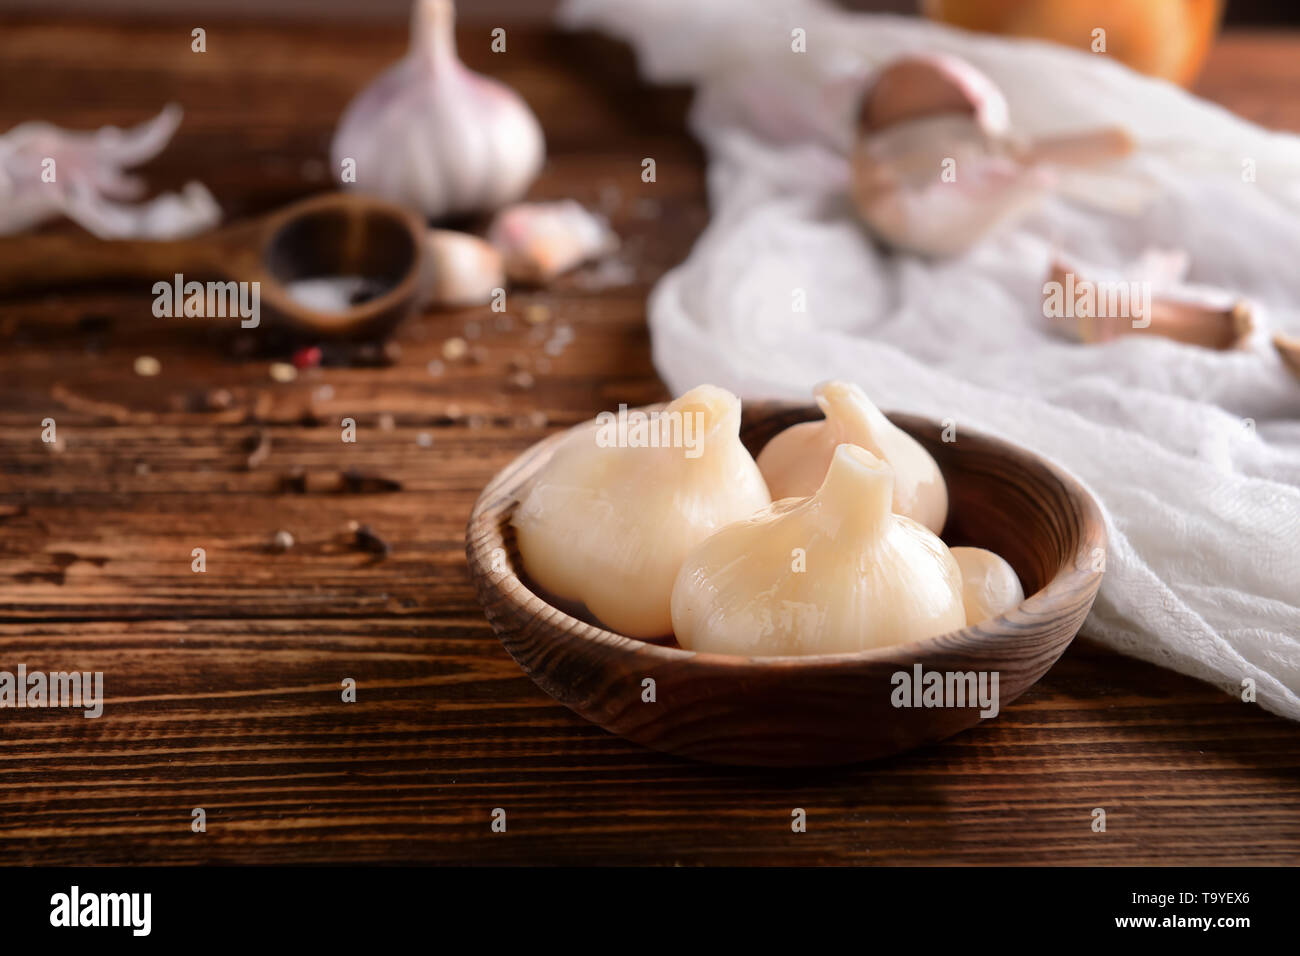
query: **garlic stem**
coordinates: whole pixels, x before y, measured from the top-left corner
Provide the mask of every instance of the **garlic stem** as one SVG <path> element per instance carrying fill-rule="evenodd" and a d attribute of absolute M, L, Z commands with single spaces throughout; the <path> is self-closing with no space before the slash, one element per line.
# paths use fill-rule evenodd
<path fill-rule="evenodd" d="M 829 427 L 845 441 L 852 441 L 848 436 L 870 435 L 882 427 L 890 425 L 887 419 L 873 403 L 863 400 L 865 396 L 859 387 L 836 379 L 819 385 L 814 389 L 815 399 L 825 416 Z"/>
<path fill-rule="evenodd" d="M 837 446 L 824 480 L 812 498 L 813 512 L 821 525 L 834 533 L 846 526 L 851 526 L 864 535 L 874 538 L 885 525 L 885 519 L 891 514 L 895 481 L 893 470 L 874 454 L 859 446 L 846 443 Z"/>
<path fill-rule="evenodd" d="M 942 530 L 947 514 L 947 489 L 936 462 L 916 440 L 889 421 L 856 384 L 832 380 L 818 385 L 813 393 L 826 418 L 822 420 L 796 424 L 772 438 L 756 459 L 774 499 L 811 496 L 821 485 L 839 445 L 848 443 L 865 449 L 891 466 L 894 511 L 920 522 L 936 534 Z"/>
<path fill-rule="evenodd" d="M 410 45 L 412 55 L 421 58 L 437 71 L 456 66 L 458 61 L 454 27 L 455 13 L 453 0 L 416 0 L 412 12 Z"/>
<path fill-rule="evenodd" d="M 741 406 L 730 392 L 712 385 L 700 385 L 667 404 L 665 411 L 683 416 L 699 416 L 701 435 L 706 441 L 714 437 L 738 437 L 741 417 Z"/>

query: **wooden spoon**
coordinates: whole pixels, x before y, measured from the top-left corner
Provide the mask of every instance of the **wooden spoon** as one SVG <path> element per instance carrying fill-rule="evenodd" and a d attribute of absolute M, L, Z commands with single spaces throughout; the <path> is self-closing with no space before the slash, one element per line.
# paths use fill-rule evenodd
<path fill-rule="evenodd" d="M 331 193 L 299 201 L 265 217 L 192 238 L 166 241 L 97 239 L 83 235 L 38 235 L 0 240 L 0 295 L 79 284 L 118 280 L 142 280 L 171 284 L 178 273 L 187 281 L 216 278 L 260 284 L 260 300 L 272 317 L 313 338 L 368 338 L 382 336 L 416 308 L 429 278 L 423 224 L 415 214 L 388 202 L 356 194 Z M 338 311 L 316 309 L 293 298 L 286 285 L 298 279 L 357 276 L 378 281 L 385 291 L 375 297 Z M 205 316 L 197 321 L 227 323 L 238 328 L 238 316 Z M 192 317 L 160 320 L 180 322 L 197 320 Z"/>

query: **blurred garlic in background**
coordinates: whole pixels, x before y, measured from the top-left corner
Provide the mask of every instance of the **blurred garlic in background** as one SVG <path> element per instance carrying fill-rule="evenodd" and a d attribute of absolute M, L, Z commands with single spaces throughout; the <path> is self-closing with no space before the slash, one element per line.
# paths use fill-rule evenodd
<path fill-rule="evenodd" d="M 1072 260 L 1055 259 L 1045 285 L 1045 313 L 1057 328 L 1083 344 L 1102 344 L 1128 334 L 1157 335 L 1187 344 L 1222 350 L 1240 347 L 1249 340 L 1256 326 L 1254 313 L 1249 303 L 1233 291 L 1186 282 L 1190 261 L 1185 252 L 1151 249 L 1126 268 L 1116 270 Z"/>
<path fill-rule="evenodd" d="M 446 307 L 459 307 L 486 303 L 490 301 L 496 290 L 505 288 L 506 278 L 503 259 L 499 251 L 486 241 L 476 236 L 450 230 L 430 229 L 426 243 L 432 275 L 429 296 L 430 305 Z"/>
<path fill-rule="evenodd" d="M 968 63 L 946 54 L 904 56 L 888 65 L 874 77 L 862 99 L 852 160 L 852 197 L 860 215 L 877 237 L 895 248 L 929 256 L 951 256 L 965 251 L 991 230 L 1028 212 L 1056 184 L 1053 167 L 1097 165 L 1129 154 L 1133 143 L 1121 129 L 1107 128 L 1030 141 L 1013 136 L 1006 100 L 993 82 Z"/>
<path fill-rule="evenodd" d="M 403 204 L 434 220 L 449 215 L 489 212 L 522 197 L 538 174 L 544 161 L 544 141 L 540 124 L 523 100 L 506 85 L 468 70 L 457 57 L 454 30 L 454 8 L 451 0 L 416 0 L 413 8 L 410 52 L 356 97 L 343 114 L 330 150 L 335 174 L 346 184 Z M 355 184 L 343 177 L 346 160 L 355 161 Z"/>
<path fill-rule="evenodd" d="M 601 257 L 617 249 L 620 242 L 604 218 L 589 212 L 573 199 L 542 203 L 521 203 L 502 210 L 489 228 L 488 239 L 504 255 L 507 273 L 512 280 L 530 284 L 543 284 L 587 261 Z"/>
<path fill-rule="evenodd" d="M 189 181 L 179 193 L 166 193 L 141 202 L 147 187 L 143 180 L 125 170 L 145 163 L 163 151 L 181 122 L 182 109 L 170 103 L 154 118 L 129 129 L 107 126 L 93 132 L 71 131 L 43 122 L 23 122 L 0 137 L 0 236 L 17 233 L 63 214 L 99 238 L 173 239 L 191 235 L 214 226 L 221 218 L 220 208 L 203 184 Z"/>
<path fill-rule="evenodd" d="M 851 383 L 834 381 L 818 384 L 813 393 L 826 418 L 797 424 L 775 435 L 759 453 L 757 462 L 774 500 L 812 495 L 821 486 L 838 446 L 846 443 L 867 449 L 892 467 L 893 510 L 919 522 L 936 534 L 941 532 L 947 517 L 948 499 L 946 483 L 933 457 L 911 436 L 896 426 L 869 400 L 861 388 Z"/>

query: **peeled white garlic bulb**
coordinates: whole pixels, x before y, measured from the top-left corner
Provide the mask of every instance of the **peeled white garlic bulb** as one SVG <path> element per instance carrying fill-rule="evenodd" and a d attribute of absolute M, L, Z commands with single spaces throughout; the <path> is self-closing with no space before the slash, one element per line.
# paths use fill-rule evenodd
<path fill-rule="evenodd" d="M 756 458 L 774 500 L 811 495 L 821 485 L 838 444 L 847 443 L 858 445 L 886 461 L 895 472 L 893 510 L 916 520 L 938 535 L 946 522 L 948 500 L 946 484 L 936 462 L 915 439 L 891 423 L 855 384 L 833 381 L 819 384 L 813 392 L 826 419 L 792 426 L 771 439 Z"/>
<path fill-rule="evenodd" d="M 638 409 L 603 413 L 593 422 L 572 431 L 529 484 L 512 518 L 525 571 L 537 584 L 558 597 L 582 603 L 608 628 L 633 637 L 654 637 L 671 633 L 670 598 L 674 580 L 686 552 L 720 527 L 750 515 L 771 502 L 757 466 L 739 439 L 740 402 L 732 393 L 705 384 L 685 393 L 652 418 Z"/>
<path fill-rule="evenodd" d="M 842 443 L 836 450 L 824 482 L 811 498 L 782 500 L 748 519 L 722 529 L 687 554 L 672 593 L 672 623 L 678 643 L 691 650 L 749 656 L 799 655 L 853 652 L 919 640 L 963 628 L 966 623 L 959 566 L 941 540 L 918 523 L 891 511 L 894 480 L 891 467 L 862 447 Z"/>
<path fill-rule="evenodd" d="M 336 174 L 344 183 L 416 209 L 429 218 L 494 210 L 521 197 L 540 171 L 545 154 L 541 126 L 522 99 L 505 85 L 467 70 L 457 57 L 453 30 L 454 8 L 451 0 L 416 0 L 413 10 L 410 52 L 354 99 L 344 113 L 330 150 Z M 355 184 L 345 174 L 349 159 L 354 163 Z"/>
<path fill-rule="evenodd" d="M 963 585 L 963 599 L 967 625 L 973 625 L 997 616 L 1019 605 L 1024 599 L 1024 593 L 1018 577 L 1008 562 L 998 555 L 985 549 L 970 547 L 954 547 L 951 552 L 961 572 Z"/>

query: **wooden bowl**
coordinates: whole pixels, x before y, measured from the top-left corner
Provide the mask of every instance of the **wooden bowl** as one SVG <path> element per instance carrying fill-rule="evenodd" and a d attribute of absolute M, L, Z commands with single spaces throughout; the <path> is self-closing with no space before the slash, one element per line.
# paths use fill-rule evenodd
<path fill-rule="evenodd" d="M 550 436 L 521 455 L 491 481 L 475 504 L 467 529 L 467 561 L 486 615 L 508 652 L 540 687 L 557 700 L 607 730 L 648 747 L 701 760 L 727 764 L 785 766 L 842 764 L 891 754 L 948 737 L 981 721 L 980 707 L 895 707 L 896 673 L 997 672 L 1000 708 L 1006 706 L 1039 679 L 1063 652 L 1087 616 L 1101 582 L 1106 534 L 1097 504 L 1074 478 L 1028 451 L 991 437 L 961 430 L 952 443 L 941 441 L 941 425 L 915 416 L 890 414 L 890 419 L 920 441 L 941 466 L 951 499 L 944 539 L 951 545 L 970 544 L 989 548 L 1012 563 L 1029 597 L 1009 613 L 972 627 L 909 644 L 849 654 L 759 658 L 700 653 L 626 637 L 578 619 L 539 596 L 524 579 L 510 519 L 521 489 L 549 458 L 565 434 Z M 793 424 L 822 418 L 819 408 L 782 403 L 747 403 L 740 432 L 753 455 L 774 435 Z M 654 702 L 642 700 L 647 677 L 654 680 Z"/>

